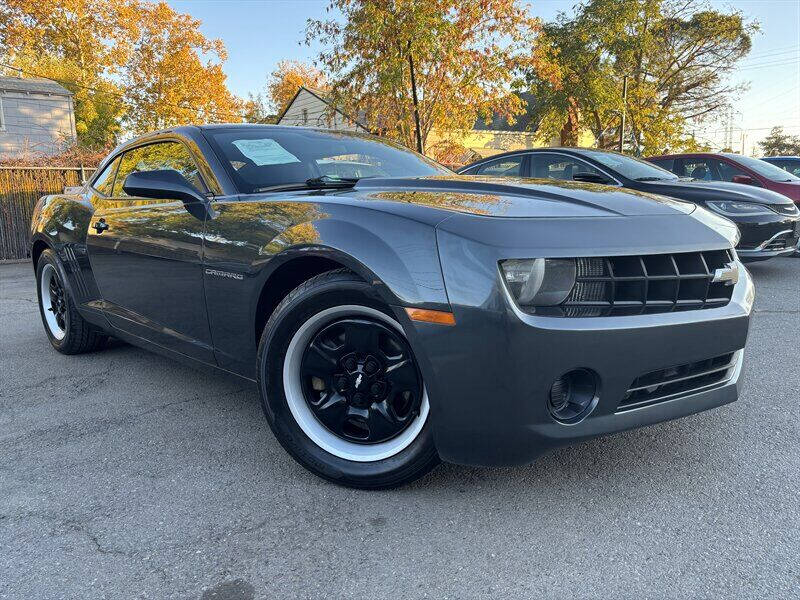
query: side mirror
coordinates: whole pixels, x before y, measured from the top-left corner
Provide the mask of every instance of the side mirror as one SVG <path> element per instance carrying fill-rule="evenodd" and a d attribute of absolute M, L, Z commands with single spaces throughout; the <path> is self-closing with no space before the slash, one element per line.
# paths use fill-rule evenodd
<path fill-rule="evenodd" d="M 205 203 L 205 199 L 188 181 L 185 177 L 175 170 L 168 169 L 151 171 L 135 172 L 127 176 L 123 184 L 123 189 L 129 196 L 147 198 L 169 200 L 180 200 L 186 203 L 198 202 Z"/>
<path fill-rule="evenodd" d="M 605 184 L 609 183 L 609 179 L 606 177 L 598 173 L 586 172 L 578 172 L 573 174 L 572 179 L 575 181 L 592 183 Z"/>
<path fill-rule="evenodd" d="M 732 178 L 732 182 L 741 184 L 752 185 L 758 185 L 758 183 L 751 177 L 747 175 L 734 175 Z"/>

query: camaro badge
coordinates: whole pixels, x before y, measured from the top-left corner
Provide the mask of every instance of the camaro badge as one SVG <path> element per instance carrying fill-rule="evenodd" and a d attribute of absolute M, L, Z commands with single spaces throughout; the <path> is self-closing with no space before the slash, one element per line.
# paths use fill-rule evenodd
<path fill-rule="evenodd" d="M 238 280 L 242 280 L 245 278 L 242 274 L 223 271 L 208 268 L 204 270 L 206 275 L 210 275 Z"/>
<path fill-rule="evenodd" d="M 728 286 L 737 284 L 739 277 L 739 270 L 738 265 L 734 262 L 730 262 L 723 268 L 716 269 L 713 276 L 712 282 L 723 282 Z"/>

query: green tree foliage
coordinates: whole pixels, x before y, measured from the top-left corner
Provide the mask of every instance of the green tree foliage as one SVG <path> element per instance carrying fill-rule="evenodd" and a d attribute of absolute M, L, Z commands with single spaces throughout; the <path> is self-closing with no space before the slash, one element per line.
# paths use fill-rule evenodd
<path fill-rule="evenodd" d="M 692 143 L 686 136 L 688 122 L 714 118 L 740 88 L 728 84 L 726 80 L 738 61 L 751 50 L 751 36 L 758 26 L 747 22 L 739 12 L 722 12 L 709 9 L 698 0 L 589 0 L 577 6 L 574 17 L 561 13 L 555 21 L 545 25 L 537 43 L 553 71 L 548 78 L 533 70 L 528 77 L 532 93 L 537 97 L 543 132 L 561 136 L 563 144 L 575 144 L 581 128 L 591 130 L 601 147 L 611 147 L 616 143 L 623 105 L 622 98 L 623 76 L 629 76 L 626 136 L 641 153 L 655 153 Z"/>
<path fill-rule="evenodd" d="M 758 143 L 759 146 L 765 156 L 800 155 L 800 136 L 786 134 L 782 127 L 773 127 L 768 136 Z"/>
<path fill-rule="evenodd" d="M 424 149 L 430 130 L 449 131 L 470 129 L 479 115 L 487 119 L 494 112 L 511 119 L 524 110 L 523 100 L 508 91 L 519 66 L 534 64 L 534 58 L 524 51 L 531 43 L 538 24 L 516 0 L 477 0 L 470 2 L 455 0 L 331 0 L 329 9 L 342 15 L 338 20 L 308 20 L 307 41 L 318 41 L 326 48 L 318 57 L 319 63 L 330 73 L 332 101 L 346 114 L 357 115 L 369 128 L 399 140 L 408 146 Z"/>

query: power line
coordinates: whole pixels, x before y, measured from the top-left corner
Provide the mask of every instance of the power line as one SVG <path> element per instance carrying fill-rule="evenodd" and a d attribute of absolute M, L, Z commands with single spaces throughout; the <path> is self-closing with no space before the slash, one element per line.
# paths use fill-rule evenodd
<path fill-rule="evenodd" d="M 790 65 L 793 64 L 800 64 L 800 58 L 796 58 L 798 59 L 784 60 L 773 62 L 767 62 L 759 64 L 755 64 L 744 66 L 746 67 L 735 68 L 733 72 L 740 71 L 750 70 L 755 69 L 768 68 L 776 66 Z"/>

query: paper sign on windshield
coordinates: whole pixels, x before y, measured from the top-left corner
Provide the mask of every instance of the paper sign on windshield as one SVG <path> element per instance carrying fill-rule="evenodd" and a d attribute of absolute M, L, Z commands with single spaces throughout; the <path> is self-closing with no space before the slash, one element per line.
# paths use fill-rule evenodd
<path fill-rule="evenodd" d="M 260 139 L 254 139 L 236 140 L 232 142 L 242 153 L 246 157 L 253 161 L 255 165 L 259 166 L 300 162 L 298 158 L 286 150 L 274 140 L 270 138 L 264 138 Z"/>

